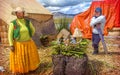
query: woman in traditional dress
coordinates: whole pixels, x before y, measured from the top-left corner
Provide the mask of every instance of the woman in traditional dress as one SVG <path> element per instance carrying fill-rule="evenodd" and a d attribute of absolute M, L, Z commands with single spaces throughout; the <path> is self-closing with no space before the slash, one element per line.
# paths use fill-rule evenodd
<path fill-rule="evenodd" d="M 33 25 L 30 20 L 24 18 L 25 12 L 23 8 L 19 7 L 17 7 L 12 13 L 12 14 L 16 15 L 17 19 L 14 20 L 10 23 L 8 33 L 8 38 L 11 51 L 10 52 L 10 69 L 12 72 L 13 73 L 22 73 L 22 74 L 30 72 L 28 71 L 33 71 L 38 68 L 38 67 L 40 63 L 39 57 L 38 53 L 37 48 L 33 40 L 32 41 L 32 36 L 33 36 L 35 32 L 35 27 L 34 29 Z"/>

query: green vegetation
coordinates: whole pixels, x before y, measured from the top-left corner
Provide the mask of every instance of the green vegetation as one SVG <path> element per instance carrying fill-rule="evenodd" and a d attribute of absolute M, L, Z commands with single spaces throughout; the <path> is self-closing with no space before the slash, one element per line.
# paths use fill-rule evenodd
<path fill-rule="evenodd" d="M 54 55 L 58 55 L 61 54 L 67 56 L 74 56 L 79 58 L 83 57 L 84 54 L 85 56 L 85 52 L 86 50 L 88 45 L 88 41 L 85 39 L 84 39 L 78 44 L 65 46 L 64 44 L 55 45 L 53 46 L 53 50 L 52 54 Z"/>
<path fill-rule="evenodd" d="M 64 28 L 68 30 L 69 30 L 68 24 L 69 26 L 70 22 L 71 24 L 72 18 L 68 18 L 64 17 L 63 18 L 59 18 L 54 20 L 55 26 L 58 32 L 59 32 Z"/>
<path fill-rule="evenodd" d="M 61 18 L 55 18 L 54 21 L 55 24 L 59 24 L 62 18 L 63 19 L 64 19 L 70 23 L 72 22 L 73 18 L 70 18 L 65 17 Z"/>

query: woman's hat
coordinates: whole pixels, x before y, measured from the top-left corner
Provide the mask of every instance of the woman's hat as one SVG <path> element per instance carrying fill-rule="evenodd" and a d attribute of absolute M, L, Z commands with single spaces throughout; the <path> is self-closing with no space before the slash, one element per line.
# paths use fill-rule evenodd
<path fill-rule="evenodd" d="M 12 12 L 12 15 L 16 15 L 16 12 L 24 12 L 25 14 L 25 12 L 24 8 L 20 7 L 16 7 Z"/>

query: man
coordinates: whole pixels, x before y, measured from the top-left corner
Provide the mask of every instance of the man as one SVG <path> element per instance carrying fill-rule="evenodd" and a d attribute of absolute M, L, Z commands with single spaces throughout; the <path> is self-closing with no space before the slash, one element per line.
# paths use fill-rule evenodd
<path fill-rule="evenodd" d="M 10 23 L 8 33 L 8 38 L 10 46 L 10 69 L 12 72 L 13 73 L 22 73 L 22 74 L 30 72 L 28 71 L 33 71 L 38 68 L 40 62 L 39 57 L 37 50 L 37 48 L 34 42 L 31 37 L 33 36 L 35 32 L 35 28 L 34 28 L 32 23 L 27 19 L 24 18 L 25 12 L 23 8 L 19 7 L 18 7 L 11 13 L 15 15 L 16 15 L 17 19 L 14 20 Z"/>
<path fill-rule="evenodd" d="M 90 25 L 93 29 L 92 32 L 92 45 L 94 49 L 93 54 L 98 54 L 99 52 L 98 47 L 99 49 L 99 43 L 101 39 L 99 34 L 100 32 L 103 36 L 105 22 L 105 16 L 102 15 L 102 9 L 99 7 L 98 6 L 95 10 L 95 13 L 91 20 Z"/>

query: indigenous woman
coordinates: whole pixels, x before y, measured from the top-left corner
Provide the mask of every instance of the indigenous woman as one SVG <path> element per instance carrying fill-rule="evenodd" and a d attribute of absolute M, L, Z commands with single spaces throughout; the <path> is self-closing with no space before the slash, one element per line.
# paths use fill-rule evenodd
<path fill-rule="evenodd" d="M 18 7 L 11 13 L 15 15 L 16 15 L 17 19 L 14 20 L 10 23 L 8 33 L 8 38 L 11 52 L 10 50 L 10 69 L 12 72 L 13 73 L 20 73 L 22 74 L 30 72 L 28 71 L 33 71 L 38 68 L 38 67 L 40 63 L 39 57 L 36 45 L 35 44 L 31 37 L 33 36 L 35 32 L 35 27 L 34 29 L 32 22 L 31 24 L 30 20 L 24 18 L 25 12 L 23 8 L 19 7 Z"/>

